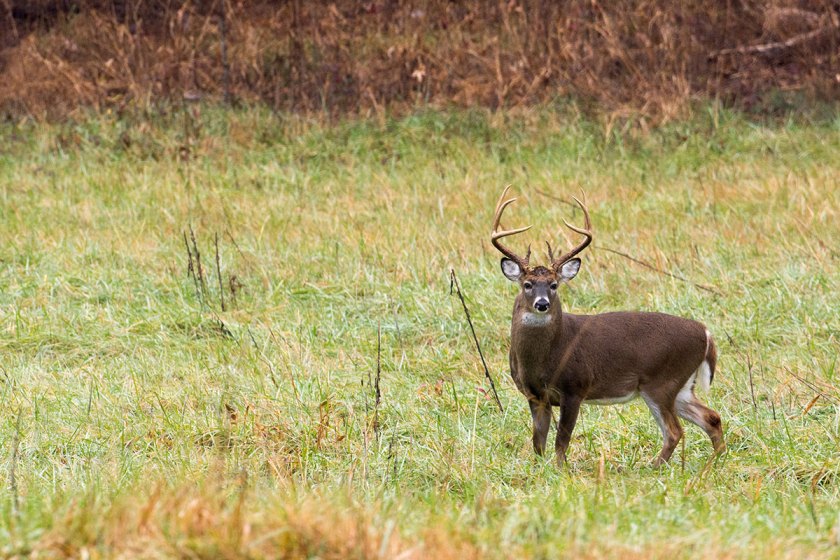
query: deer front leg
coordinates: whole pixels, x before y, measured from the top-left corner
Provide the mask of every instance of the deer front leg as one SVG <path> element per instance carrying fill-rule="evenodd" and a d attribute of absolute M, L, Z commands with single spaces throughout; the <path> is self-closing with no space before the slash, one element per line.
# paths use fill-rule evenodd
<path fill-rule="evenodd" d="M 577 420 L 582 400 L 581 398 L 576 396 L 566 395 L 563 400 L 561 408 L 561 414 L 558 423 L 555 445 L 555 449 L 558 466 L 563 467 L 566 461 L 566 451 L 570 442 L 573 430 Z"/>
<path fill-rule="evenodd" d="M 533 422 L 533 444 L 536 454 L 541 456 L 544 452 L 548 434 L 549 427 L 551 422 L 551 404 L 529 400 L 529 404 Z"/>

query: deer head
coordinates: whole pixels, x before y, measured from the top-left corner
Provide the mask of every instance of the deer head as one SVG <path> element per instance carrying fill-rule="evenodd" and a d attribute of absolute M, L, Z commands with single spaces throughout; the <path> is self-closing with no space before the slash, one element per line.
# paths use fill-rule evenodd
<path fill-rule="evenodd" d="M 529 244 L 525 257 L 521 257 L 500 242 L 502 238 L 527 231 L 531 226 L 508 230 L 500 230 L 501 217 L 505 209 L 518 199 L 514 198 L 506 199 L 510 185 L 504 190 L 496 206 L 491 242 L 505 256 L 501 261 L 501 269 L 506 278 L 513 282 L 518 282 L 521 288 L 521 297 L 526 307 L 539 315 L 548 313 L 556 307 L 558 285 L 563 282 L 567 282 L 574 278 L 580 269 L 581 260 L 575 256 L 585 249 L 592 241 L 590 216 L 586 207 L 580 200 L 574 198 L 583 211 L 585 220 L 585 228 L 577 228 L 564 220 L 564 224 L 572 230 L 585 236 L 584 240 L 571 250 L 557 258 L 554 257 L 550 243 L 546 241 L 547 250 L 550 262 L 550 268 L 542 266 L 531 267 L 529 262 L 531 253 Z"/>

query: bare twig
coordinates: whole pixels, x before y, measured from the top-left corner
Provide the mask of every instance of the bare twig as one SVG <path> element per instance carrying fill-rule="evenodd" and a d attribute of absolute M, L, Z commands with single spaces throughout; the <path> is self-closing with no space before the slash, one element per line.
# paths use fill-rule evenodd
<path fill-rule="evenodd" d="M 799 45 L 816 39 L 833 32 L 837 32 L 840 26 L 836 25 L 830 25 L 805 33 L 799 34 L 784 41 L 780 41 L 748 46 L 744 46 L 719 50 L 709 54 L 709 58 L 715 58 L 721 56 L 732 54 L 765 54 L 774 51 L 792 48 Z"/>
<path fill-rule="evenodd" d="M 200 258 L 200 253 L 191 223 L 189 226 L 190 235 L 192 243 L 193 255 L 195 259 L 195 266 L 194 270 L 197 275 L 202 295 L 202 300 L 206 302 L 206 295 L 207 289 L 203 269 Z"/>
<path fill-rule="evenodd" d="M 200 288 L 197 277 L 195 273 L 195 270 L 192 252 L 187 237 L 186 232 L 183 232 L 184 240 L 188 257 L 188 267 L 187 272 L 188 276 L 192 277 L 195 285 L 196 293 L 197 297 L 201 300 L 201 295 Z"/>
<path fill-rule="evenodd" d="M 825 398 L 829 400 L 835 404 L 840 404 L 840 401 L 833 397 L 827 394 L 825 390 L 821 389 L 818 385 L 805 379 L 794 373 L 790 368 L 786 367 L 784 369 L 792 376 L 811 389 L 822 395 Z"/>
<path fill-rule="evenodd" d="M 9 467 L 9 485 L 12 496 L 12 509 L 13 517 L 17 520 L 19 517 L 19 493 L 16 476 L 16 470 L 18 461 L 20 440 L 22 409 L 20 409 L 17 416 L 15 432 L 12 442 L 12 455 Z"/>
<path fill-rule="evenodd" d="M 538 194 L 542 196 L 561 203 L 576 208 L 578 207 L 575 204 L 569 201 L 557 196 L 535 188 L 534 191 Z"/>
<path fill-rule="evenodd" d="M 230 84 L 230 67 L 227 54 L 227 27 L 226 0 L 220 0 L 221 11 L 219 27 L 220 33 L 220 47 L 221 61 L 223 72 L 222 78 L 223 86 L 223 100 L 226 105 L 230 105 L 231 101 Z"/>
<path fill-rule="evenodd" d="M 396 429 L 394 429 L 389 444 L 387 456 L 387 461 L 392 464 L 392 468 L 390 474 L 391 480 L 395 480 L 397 475 L 397 459 L 396 455 L 394 451 L 394 445 L 396 438 Z"/>
<path fill-rule="evenodd" d="M 217 322 L 217 326 L 222 334 L 226 337 L 231 339 L 235 338 L 233 333 L 227 326 L 221 318 L 216 314 L 215 310 L 210 310 Z"/>
<path fill-rule="evenodd" d="M 377 354 L 376 375 L 374 381 L 375 396 L 374 417 L 374 432 L 378 440 L 379 436 L 379 417 L 378 413 L 381 400 L 380 382 L 381 372 L 381 320 L 378 324 L 377 335 Z"/>
<path fill-rule="evenodd" d="M 694 282 L 688 279 L 658 268 L 646 262 L 636 258 L 624 252 L 614 249 L 598 245 L 595 245 L 594 248 L 612 253 L 623 257 L 647 268 L 656 272 L 693 285 L 698 288 L 720 296 L 724 295 L 718 290 L 710 286 Z"/>
<path fill-rule="evenodd" d="M 247 331 L 257 352 L 260 358 L 265 362 L 269 369 L 270 378 L 275 387 L 279 387 L 279 385 L 275 373 L 274 367 L 270 360 L 265 357 L 256 340 L 249 326 Z"/>
<path fill-rule="evenodd" d="M 755 411 L 757 411 L 757 404 L 755 398 L 754 386 L 753 379 L 753 369 L 750 355 L 751 354 L 747 353 L 746 358 L 746 363 L 748 371 L 748 375 L 750 388 L 750 392 L 753 406 Z"/>
<path fill-rule="evenodd" d="M 226 229 L 225 232 L 228 236 L 237 250 L 241 257 L 244 259 L 246 258 L 244 254 L 230 230 Z"/>
<path fill-rule="evenodd" d="M 289 376 L 292 386 L 295 397 L 299 404 L 302 404 L 298 390 L 296 381 L 294 373 L 290 367 L 289 369 Z M 275 334 L 273 330 L 269 326 L 269 334 L 275 344 L 280 345 Z M 288 340 L 280 335 L 283 339 L 287 346 L 289 346 Z"/>
<path fill-rule="evenodd" d="M 20 41 L 20 37 L 13 11 L 12 5 L 10 0 L 3 0 L 3 2 L 13 35 L 16 41 Z"/>
<path fill-rule="evenodd" d="M 485 375 L 489 382 L 499 409 L 503 412 L 503 408 L 497 393 L 494 382 L 491 376 L 478 340 L 475 331 L 470 314 L 461 290 L 460 285 L 453 267 L 450 271 L 450 295 L 455 290 L 462 304 L 468 323 L 484 369 Z"/>
<path fill-rule="evenodd" d="M 832 257 L 836 257 L 840 256 L 840 253 L 831 246 L 826 243 L 822 238 L 813 231 L 804 223 L 798 218 L 794 217 L 794 220 L 800 225 L 799 231 L 806 243 L 809 237 L 809 236 L 817 241 L 818 245 L 830 253 Z"/>
<path fill-rule="evenodd" d="M 193 129 L 192 122 L 192 115 L 187 105 L 187 98 L 192 99 L 191 92 L 185 92 L 182 98 L 183 122 L 183 126 L 184 142 L 180 148 L 179 153 L 181 160 L 185 164 L 187 176 L 186 187 L 191 189 L 192 185 L 192 176 L 190 163 L 191 157 Z"/>
<path fill-rule="evenodd" d="M 193 273 L 193 268 L 192 255 L 186 235 L 186 232 L 182 232 L 186 250 L 188 258 L 187 269 L 187 276 L 194 278 Z"/>
<path fill-rule="evenodd" d="M 289 34 L 292 65 L 291 87 L 291 105 L 293 110 L 298 108 L 296 105 L 302 100 L 302 95 L 301 84 L 306 60 L 302 40 L 303 33 L 301 29 L 300 16 L 300 0 L 292 0 L 292 12 L 291 33 Z"/>
<path fill-rule="evenodd" d="M 219 242 L 219 237 L 218 232 L 215 235 L 215 259 L 220 293 L 219 293 L 221 309 L 223 312 L 227 310 L 226 309 L 224 298 L 224 289 L 220 267 Z"/>
<path fill-rule="evenodd" d="M 394 320 L 394 324 L 398 340 L 401 349 L 403 347 L 403 343 L 401 335 L 400 327 L 399 326 L 397 312 L 397 308 L 398 304 L 392 307 L 392 311 Z"/>
<path fill-rule="evenodd" d="M 450 384 L 453 397 L 455 404 L 456 409 L 460 414 L 460 405 L 458 397 L 456 388 L 454 383 L 454 379 L 450 379 Z"/>

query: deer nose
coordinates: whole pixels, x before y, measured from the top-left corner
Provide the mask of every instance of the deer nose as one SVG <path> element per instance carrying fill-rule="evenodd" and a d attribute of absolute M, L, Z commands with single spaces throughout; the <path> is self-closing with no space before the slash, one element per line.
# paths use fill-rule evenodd
<path fill-rule="evenodd" d="M 541 299 L 536 300 L 534 304 L 535 309 L 540 312 L 546 312 L 549 308 L 549 301 L 543 298 L 539 298 Z"/>

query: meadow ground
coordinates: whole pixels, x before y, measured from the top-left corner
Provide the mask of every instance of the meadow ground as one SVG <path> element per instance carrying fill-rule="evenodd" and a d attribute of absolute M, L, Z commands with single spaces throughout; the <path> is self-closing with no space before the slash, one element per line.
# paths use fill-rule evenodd
<path fill-rule="evenodd" d="M 0 124 L 0 555 L 8 557 L 373 558 L 635 557 L 840 558 L 840 391 L 838 387 L 840 207 L 840 121 L 758 123 L 710 107 L 687 122 L 648 132 L 608 130 L 566 108 L 517 113 L 431 112 L 394 120 L 322 124 L 251 109 L 224 111 L 195 107 L 141 116 L 90 115 L 68 124 Z M 506 370 L 509 321 L 515 288 L 502 277 L 487 235 L 496 198 L 507 183 L 524 196 L 507 221 L 535 224 L 529 239 L 571 243 L 561 219 L 580 221 L 568 198 L 585 190 L 596 233 L 580 274 L 561 294 L 566 309 L 581 313 L 623 309 L 657 310 L 701 319 L 717 337 L 720 367 L 707 400 L 723 416 L 728 453 L 714 461 L 705 434 L 692 426 L 670 465 L 660 470 L 647 466 L 660 447 L 659 431 L 642 402 L 583 410 L 564 471 L 532 454 L 527 403 L 515 390 Z M 459 301 L 450 292 L 449 269 L 457 271 L 505 412 L 492 401 Z M 624 253 L 681 279 L 658 272 L 612 251 Z"/>

